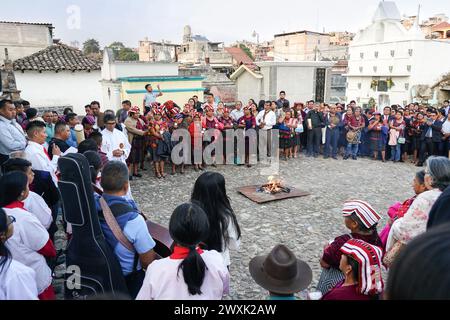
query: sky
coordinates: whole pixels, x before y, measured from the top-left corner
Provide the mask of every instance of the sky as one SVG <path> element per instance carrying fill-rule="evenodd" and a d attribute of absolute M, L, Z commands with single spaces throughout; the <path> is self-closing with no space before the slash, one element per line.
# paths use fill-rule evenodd
<path fill-rule="evenodd" d="M 55 30 L 55 37 L 66 43 L 77 41 L 81 44 L 87 39 L 92 38 L 99 40 L 102 47 L 118 40 L 130 47 L 137 47 L 139 41 L 147 37 L 155 42 L 163 40 L 181 44 L 184 25 L 190 25 L 194 34 L 205 35 L 209 40 L 224 42 L 230 44 L 237 40 L 257 41 L 251 36 L 255 30 L 259 35 L 260 41 L 273 40 L 273 34 L 303 30 L 320 31 L 346 31 L 355 32 L 369 25 L 380 0 L 234 0 L 59 0 L 37 0 L 33 6 L 29 0 L 4 1 L 0 15 L 0 21 L 39 22 L 53 23 Z M 435 14 L 443 13 L 450 17 L 450 0 L 396 0 L 401 15 L 417 15 L 419 3 L 421 7 L 421 21 Z"/>

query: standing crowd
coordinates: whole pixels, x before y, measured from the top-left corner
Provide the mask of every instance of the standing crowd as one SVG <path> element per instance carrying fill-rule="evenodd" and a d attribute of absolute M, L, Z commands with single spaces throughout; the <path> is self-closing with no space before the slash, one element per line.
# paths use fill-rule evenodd
<path fill-rule="evenodd" d="M 155 299 L 221 299 L 229 293 L 231 256 L 229 250 L 238 250 L 242 234 L 237 217 L 226 192 L 225 178 L 221 174 L 205 171 L 194 184 L 190 202 L 179 205 L 174 211 L 170 220 L 169 231 L 174 243 L 170 257 L 156 259 L 155 243 L 132 196 L 129 180 L 140 177 L 149 155 L 157 178 L 166 178 L 165 167 L 170 164 L 173 174 L 184 173 L 185 165 L 174 165 L 169 157 L 174 146 L 170 135 L 178 128 L 187 129 L 193 138 L 199 137 L 208 129 L 216 129 L 222 132 L 233 129 L 279 130 L 280 151 L 284 159 L 297 158 L 304 148 L 308 157 L 336 158 L 341 153 L 345 159 L 367 156 L 382 161 L 412 161 L 426 168 L 414 176 L 412 197 L 392 205 L 388 213 L 390 222 L 378 233 L 377 226 L 383 215 L 365 201 L 355 199 L 345 203 L 342 210 L 343 222 L 349 233 L 338 236 L 324 247 L 320 262 L 322 273 L 316 287 L 318 292 L 309 294 L 311 299 L 342 300 L 449 298 L 450 281 L 438 270 L 444 270 L 449 260 L 444 245 L 448 239 L 450 218 L 449 209 L 450 163 L 448 158 L 450 125 L 448 100 L 440 110 L 417 105 L 385 107 L 383 114 L 370 109 L 364 111 L 353 103 L 347 106 L 309 103 L 291 106 L 283 91 L 277 101 L 261 101 L 258 105 L 251 99 L 245 107 L 240 101 L 232 111 L 208 93 L 202 105 L 195 96 L 181 109 L 172 100 L 160 105 L 155 100 L 163 94 L 148 84 L 142 110 L 125 100 L 120 111 L 107 110 L 102 113 L 100 104 L 95 101 L 85 107 L 86 113 L 81 119 L 68 107 L 61 116 L 55 112 L 44 112 L 42 116 L 27 102 L 0 101 L 0 161 L 2 172 L 0 183 L 0 299 L 32 299 L 51 300 L 57 298 L 52 285 L 54 268 L 65 256 L 56 250 L 53 241 L 57 229 L 56 222 L 62 210 L 58 187 L 59 176 L 58 159 L 70 153 L 84 154 L 91 167 L 91 180 L 102 230 L 106 240 L 120 263 L 130 297 L 142 300 Z M 272 300 L 294 300 L 296 294 L 311 287 L 312 275 L 311 267 L 285 246 L 277 245 L 268 255 L 256 257 L 250 261 L 249 271 L 254 281 L 267 290 Z M 129 246 L 118 240 L 104 214 L 104 205 L 110 208 Z M 251 166 L 248 152 L 251 147 L 247 141 L 244 161 L 235 161 Z M 206 164 L 202 161 L 193 164 L 194 170 L 206 170 Z M 62 221 L 69 240 L 72 232 L 70 224 Z M 386 288 L 382 276 L 382 270 L 389 270 Z"/>

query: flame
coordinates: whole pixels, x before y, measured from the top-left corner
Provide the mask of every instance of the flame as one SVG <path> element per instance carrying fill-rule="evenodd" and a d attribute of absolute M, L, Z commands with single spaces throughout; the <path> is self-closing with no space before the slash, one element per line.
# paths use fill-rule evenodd
<path fill-rule="evenodd" d="M 270 176 L 268 179 L 268 183 L 262 186 L 262 190 L 267 193 L 274 194 L 279 193 L 283 191 L 283 181 L 280 179 L 273 176 Z"/>

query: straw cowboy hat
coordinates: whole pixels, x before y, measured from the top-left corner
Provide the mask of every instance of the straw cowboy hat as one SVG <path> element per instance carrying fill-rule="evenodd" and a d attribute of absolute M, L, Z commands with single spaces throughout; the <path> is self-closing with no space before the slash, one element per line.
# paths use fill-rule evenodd
<path fill-rule="evenodd" d="M 273 293 L 286 294 L 293 294 L 301 291 L 307 288 L 310 284 L 312 280 L 312 271 L 307 263 L 296 258 L 295 254 L 284 245 L 276 245 L 269 255 L 256 257 L 251 260 L 249 266 L 249 270 L 252 277 L 256 283 L 265 289 Z"/>

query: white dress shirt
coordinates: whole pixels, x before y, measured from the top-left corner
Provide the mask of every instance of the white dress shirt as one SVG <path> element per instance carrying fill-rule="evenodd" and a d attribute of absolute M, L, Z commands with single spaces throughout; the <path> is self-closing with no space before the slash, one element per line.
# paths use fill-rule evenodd
<path fill-rule="evenodd" d="M 7 262 L 4 268 L 0 272 L 0 301 L 11 300 L 38 300 L 38 291 L 36 281 L 36 274 L 34 270 L 12 259 Z"/>
<path fill-rule="evenodd" d="M 56 175 L 57 168 L 58 164 L 59 156 L 53 155 L 52 161 L 44 151 L 45 147 L 44 146 L 32 141 L 29 141 L 28 145 L 25 150 L 26 159 L 32 163 L 32 168 L 36 170 L 45 171 L 51 173 L 52 179 L 56 186 L 58 186 L 58 179 Z"/>
<path fill-rule="evenodd" d="M 156 260 L 148 267 L 144 281 L 136 300 L 221 300 L 224 295 L 229 293 L 229 271 L 225 266 L 221 255 L 216 251 L 204 251 L 201 256 L 206 265 L 204 281 L 201 287 L 202 295 L 190 295 L 186 284 L 184 280 L 183 273 L 179 271 L 179 265 L 184 260 L 178 259 L 167 258 L 160 260 Z"/>
<path fill-rule="evenodd" d="M 244 115 L 244 111 L 242 109 L 238 111 L 237 109 L 233 109 L 235 110 L 231 111 L 230 116 L 233 120 L 233 121 L 238 122 L 240 118 L 242 118 Z"/>
<path fill-rule="evenodd" d="M 36 277 L 38 292 L 40 294 L 50 286 L 52 282 L 52 274 L 50 269 L 47 264 L 44 256 L 38 253 L 46 244 L 49 239 L 49 234 L 36 217 L 27 211 L 19 208 L 9 209 L 4 209 L 7 215 L 13 216 L 16 220 L 14 224 L 14 232 L 11 238 L 6 241 L 6 245 L 12 255 L 13 259 L 33 269 L 36 273 Z"/>
<path fill-rule="evenodd" d="M 269 111 L 265 117 L 263 116 L 267 113 L 265 112 L 267 111 L 263 110 L 261 111 L 260 111 L 256 118 L 256 122 L 258 126 L 263 122 L 265 122 L 265 126 L 261 129 L 264 130 L 270 130 L 276 123 L 276 117 L 275 113 L 271 110 Z"/>
<path fill-rule="evenodd" d="M 13 152 L 17 151 L 21 151 L 25 149 L 27 142 L 23 130 L 19 128 L 18 123 L 16 127 L 16 123 L 15 120 L 9 120 L 4 117 L 0 115 L 0 154 L 4 155 L 8 155 Z"/>
<path fill-rule="evenodd" d="M 128 137 L 124 135 L 124 133 L 116 129 L 112 132 L 106 129 L 102 131 L 103 140 L 102 144 L 101 151 L 105 153 L 110 161 L 120 161 L 125 163 L 129 156 L 131 150 L 131 146 L 128 140 Z M 123 150 L 124 154 L 119 157 L 114 157 L 112 152 L 119 149 Z"/>
<path fill-rule="evenodd" d="M 222 253 L 221 253 L 224 260 L 224 262 L 225 266 L 229 267 L 231 263 L 230 256 L 230 250 L 236 251 L 239 250 L 240 244 L 240 239 L 238 239 L 238 234 L 233 222 L 231 220 L 228 227 L 228 230 L 229 242 L 227 246 L 224 242 Z M 221 240 L 225 242 L 225 239 Z"/>
<path fill-rule="evenodd" d="M 24 205 L 25 209 L 36 217 L 47 230 L 50 226 L 53 221 L 52 214 L 51 210 L 46 203 L 43 198 L 34 192 L 30 191 L 28 197 L 24 201 Z"/>

